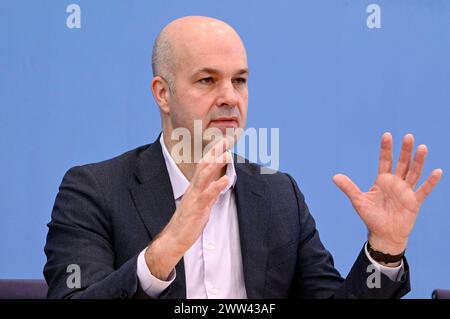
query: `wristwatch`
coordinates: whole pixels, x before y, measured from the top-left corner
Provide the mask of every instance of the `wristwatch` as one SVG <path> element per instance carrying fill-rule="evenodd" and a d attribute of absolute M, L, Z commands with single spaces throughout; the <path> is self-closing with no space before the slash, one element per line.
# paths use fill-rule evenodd
<path fill-rule="evenodd" d="M 369 254 L 374 260 L 378 262 L 391 263 L 395 263 L 401 261 L 404 256 L 405 252 L 404 250 L 401 254 L 395 255 L 386 254 L 376 250 L 370 245 L 369 241 L 367 241 L 367 249 Z"/>

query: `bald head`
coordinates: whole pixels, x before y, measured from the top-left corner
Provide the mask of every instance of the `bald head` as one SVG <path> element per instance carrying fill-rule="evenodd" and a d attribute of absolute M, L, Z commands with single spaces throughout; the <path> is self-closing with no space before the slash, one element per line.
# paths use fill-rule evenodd
<path fill-rule="evenodd" d="M 173 88 L 176 73 L 180 66 L 198 56 L 207 53 L 204 48 L 216 48 L 219 50 L 239 50 L 245 52 L 245 48 L 238 34 L 231 26 L 220 20 L 208 17 L 198 16 L 189 16 L 176 19 L 163 28 L 154 43 L 152 55 L 152 62 L 153 76 L 160 76 L 169 82 L 169 86 Z"/>

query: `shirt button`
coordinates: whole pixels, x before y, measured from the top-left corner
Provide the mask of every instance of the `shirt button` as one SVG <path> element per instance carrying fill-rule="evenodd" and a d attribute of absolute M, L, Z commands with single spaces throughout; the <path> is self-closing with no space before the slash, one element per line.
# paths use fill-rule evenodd
<path fill-rule="evenodd" d="M 217 295 L 219 293 L 219 289 L 215 288 L 213 288 L 212 287 L 211 292 L 213 295 Z"/>
<path fill-rule="evenodd" d="M 210 243 L 208 243 L 206 247 L 208 249 L 206 250 L 213 251 L 215 248 L 214 244 Z"/>

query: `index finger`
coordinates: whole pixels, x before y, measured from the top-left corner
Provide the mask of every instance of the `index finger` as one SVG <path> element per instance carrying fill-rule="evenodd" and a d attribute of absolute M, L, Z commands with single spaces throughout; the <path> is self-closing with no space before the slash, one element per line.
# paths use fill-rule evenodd
<path fill-rule="evenodd" d="M 217 161 L 221 159 L 221 155 L 225 152 L 227 151 L 229 143 L 228 142 L 227 138 L 222 137 L 218 142 L 214 142 L 210 143 L 205 146 L 205 152 L 203 157 L 201 161 L 208 163 L 217 163 Z"/>
<path fill-rule="evenodd" d="M 214 145 L 211 149 L 207 151 L 205 155 L 200 161 L 197 165 L 194 175 L 191 182 L 196 189 L 201 190 L 205 189 L 209 184 L 215 173 L 221 170 L 228 162 L 228 152 L 226 152 L 227 148 L 227 142 L 224 138 Z"/>

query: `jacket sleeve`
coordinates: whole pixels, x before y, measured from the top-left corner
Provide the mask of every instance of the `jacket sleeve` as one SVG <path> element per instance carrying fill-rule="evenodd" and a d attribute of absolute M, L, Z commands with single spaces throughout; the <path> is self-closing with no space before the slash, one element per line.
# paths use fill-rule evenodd
<path fill-rule="evenodd" d="M 100 188 L 95 178 L 87 167 L 79 166 L 71 169 L 65 174 L 59 189 L 53 208 L 51 222 L 47 225 L 49 229 L 45 249 L 47 260 L 44 270 L 44 275 L 49 287 L 47 298 L 131 298 L 138 292 L 137 263 L 137 255 L 118 267 L 115 266 L 115 257 L 112 240 L 111 222 L 107 215 L 108 208 Z"/>
<path fill-rule="evenodd" d="M 371 264 L 365 253 L 363 248 L 352 267 L 346 279 L 343 279 L 334 266 L 334 262 L 331 254 L 326 250 L 321 241 L 316 226 L 314 219 L 310 213 L 305 201 L 304 197 L 293 178 L 288 175 L 297 198 L 300 227 L 300 232 L 299 247 L 297 257 L 297 268 L 291 294 L 295 297 L 310 298 L 400 298 L 410 291 L 409 275 L 409 267 L 405 258 L 404 261 L 404 273 L 402 277 L 399 281 L 393 281 L 380 272 L 374 275 L 373 268 L 369 267 Z M 378 274 L 380 279 L 374 279 Z"/>

